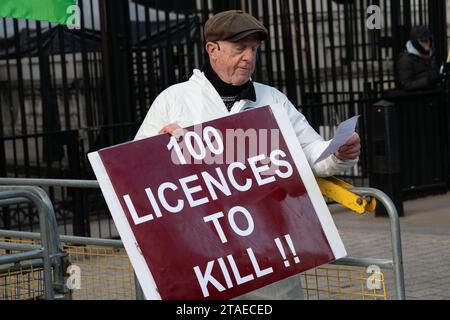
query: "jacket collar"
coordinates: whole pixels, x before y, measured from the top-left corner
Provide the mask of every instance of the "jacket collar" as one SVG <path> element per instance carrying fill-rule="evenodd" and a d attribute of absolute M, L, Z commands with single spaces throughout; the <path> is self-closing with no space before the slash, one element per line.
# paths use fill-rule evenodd
<path fill-rule="evenodd" d="M 221 97 L 235 97 L 239 100 L 247 100 L 256 101 L 256 95 L 255 90 L 253 84 L 251 80 L 247 81 L 247 83 L 238 86 L 226 83 L 219 77 L 210 64 L 209 60 L 207 60 L 204 65 L 202 69 L 203 73 L 208 79 L 214 87 Z"/>
<path fill-rule="evenodd" d="M 409 40 L 406 45 L 406 49 L 408 53 L 419 57 L 422 58 L 421 54 L 419 52 L 414 46 L 410 40 Z M 430 48 L 430 58 L 432 55 L 432 51 Z"/>
<path fill-rule="evenodd" d="M 204 72 L 198 69 L 194 69 L 193 74 L 190 79 L 191 80 L 197 83 L 202 86 L 206 86 L 211 90 L 213 90 L 220 96 L 217 90 L 210 81 L 209 81 Z M 256 93 L 253 84 L 253 82 L 251 82 L 251 87 L 247 88 L 244 92 L 239 95 L 240 99 L 255 101 L 256 101 Z M 251 78 L 250 81 L 252 81 Z"/>

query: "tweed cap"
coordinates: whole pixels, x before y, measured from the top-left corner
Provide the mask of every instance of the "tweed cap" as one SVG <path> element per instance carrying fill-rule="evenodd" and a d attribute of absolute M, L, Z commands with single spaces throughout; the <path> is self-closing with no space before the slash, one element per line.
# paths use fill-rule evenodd
<path fill-rule="evenodd" d="M 209 18 L 205 24 L 204 30 L 205 40 L 208 41 L 217 41 L 222 40 L 234 42 L 238 41 L 252 34 L 258 34 L 261 41 L 266 40 L 268 36 L 268 31 L 261 22 L 251 15 L 239 10 L 231 10 L 227 11 L 221 12 Z"/>

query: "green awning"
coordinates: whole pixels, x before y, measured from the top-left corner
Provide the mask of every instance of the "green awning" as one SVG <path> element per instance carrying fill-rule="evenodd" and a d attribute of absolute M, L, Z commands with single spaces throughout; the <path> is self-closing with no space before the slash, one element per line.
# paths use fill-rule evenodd
<path fill-rule="evenodd" d="M 66 24 L 71 12 L 67 13 L 69 7 L 76 4 L 76 0 L 0 0 L 0 17 L 20 18 L 47 21 L 60 24 Z"/>

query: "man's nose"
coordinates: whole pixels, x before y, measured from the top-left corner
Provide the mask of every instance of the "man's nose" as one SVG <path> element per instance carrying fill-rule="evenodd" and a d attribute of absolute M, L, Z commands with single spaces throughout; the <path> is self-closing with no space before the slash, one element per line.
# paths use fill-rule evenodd
<path fill-rule="evenodd" d="M 256 51 L 255 51 L 251 48 L 247 48 L 244 52 L 243 56 L 243 60 L 250 61 L 254 60 L 256 56 Z"/>

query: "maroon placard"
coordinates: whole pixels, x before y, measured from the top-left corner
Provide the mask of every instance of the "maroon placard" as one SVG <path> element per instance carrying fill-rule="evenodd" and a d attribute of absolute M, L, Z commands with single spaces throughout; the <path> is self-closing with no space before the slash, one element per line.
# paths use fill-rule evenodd
<path fill-rule="evenodd" d="M 279 126 L 270 107 L 263 107 L 207 122 L 200 126 L 186 128 L 187 132 L 200 132 L 196 135 L 185 135 L 178 145 L 188 163 L 180 165 L 171 136 L 165 134 L 100 150 L 99 155 L 121 207 L 152 276 L 162 299 L 229 299 L 336 259 L 316 211 L 303 183 L 299 171 L 283 136 L 279 132 Z M 210 161 L 211 157 L 195 161 L 187 152 L 186 141 L 195 142 L 198 137 L 202 139 L 207 155 L 215 155 L 215 161 Z M 220 139 L 209 139 L 215 152 L 211 152 L 202 134 L 208 126 L 208 132 L 220 133 L 224 148 L 220 154 Z M 193 150 L 201 159 L 201 147 Z M 243 146 L 242 133 L 246 138 Z"/>

